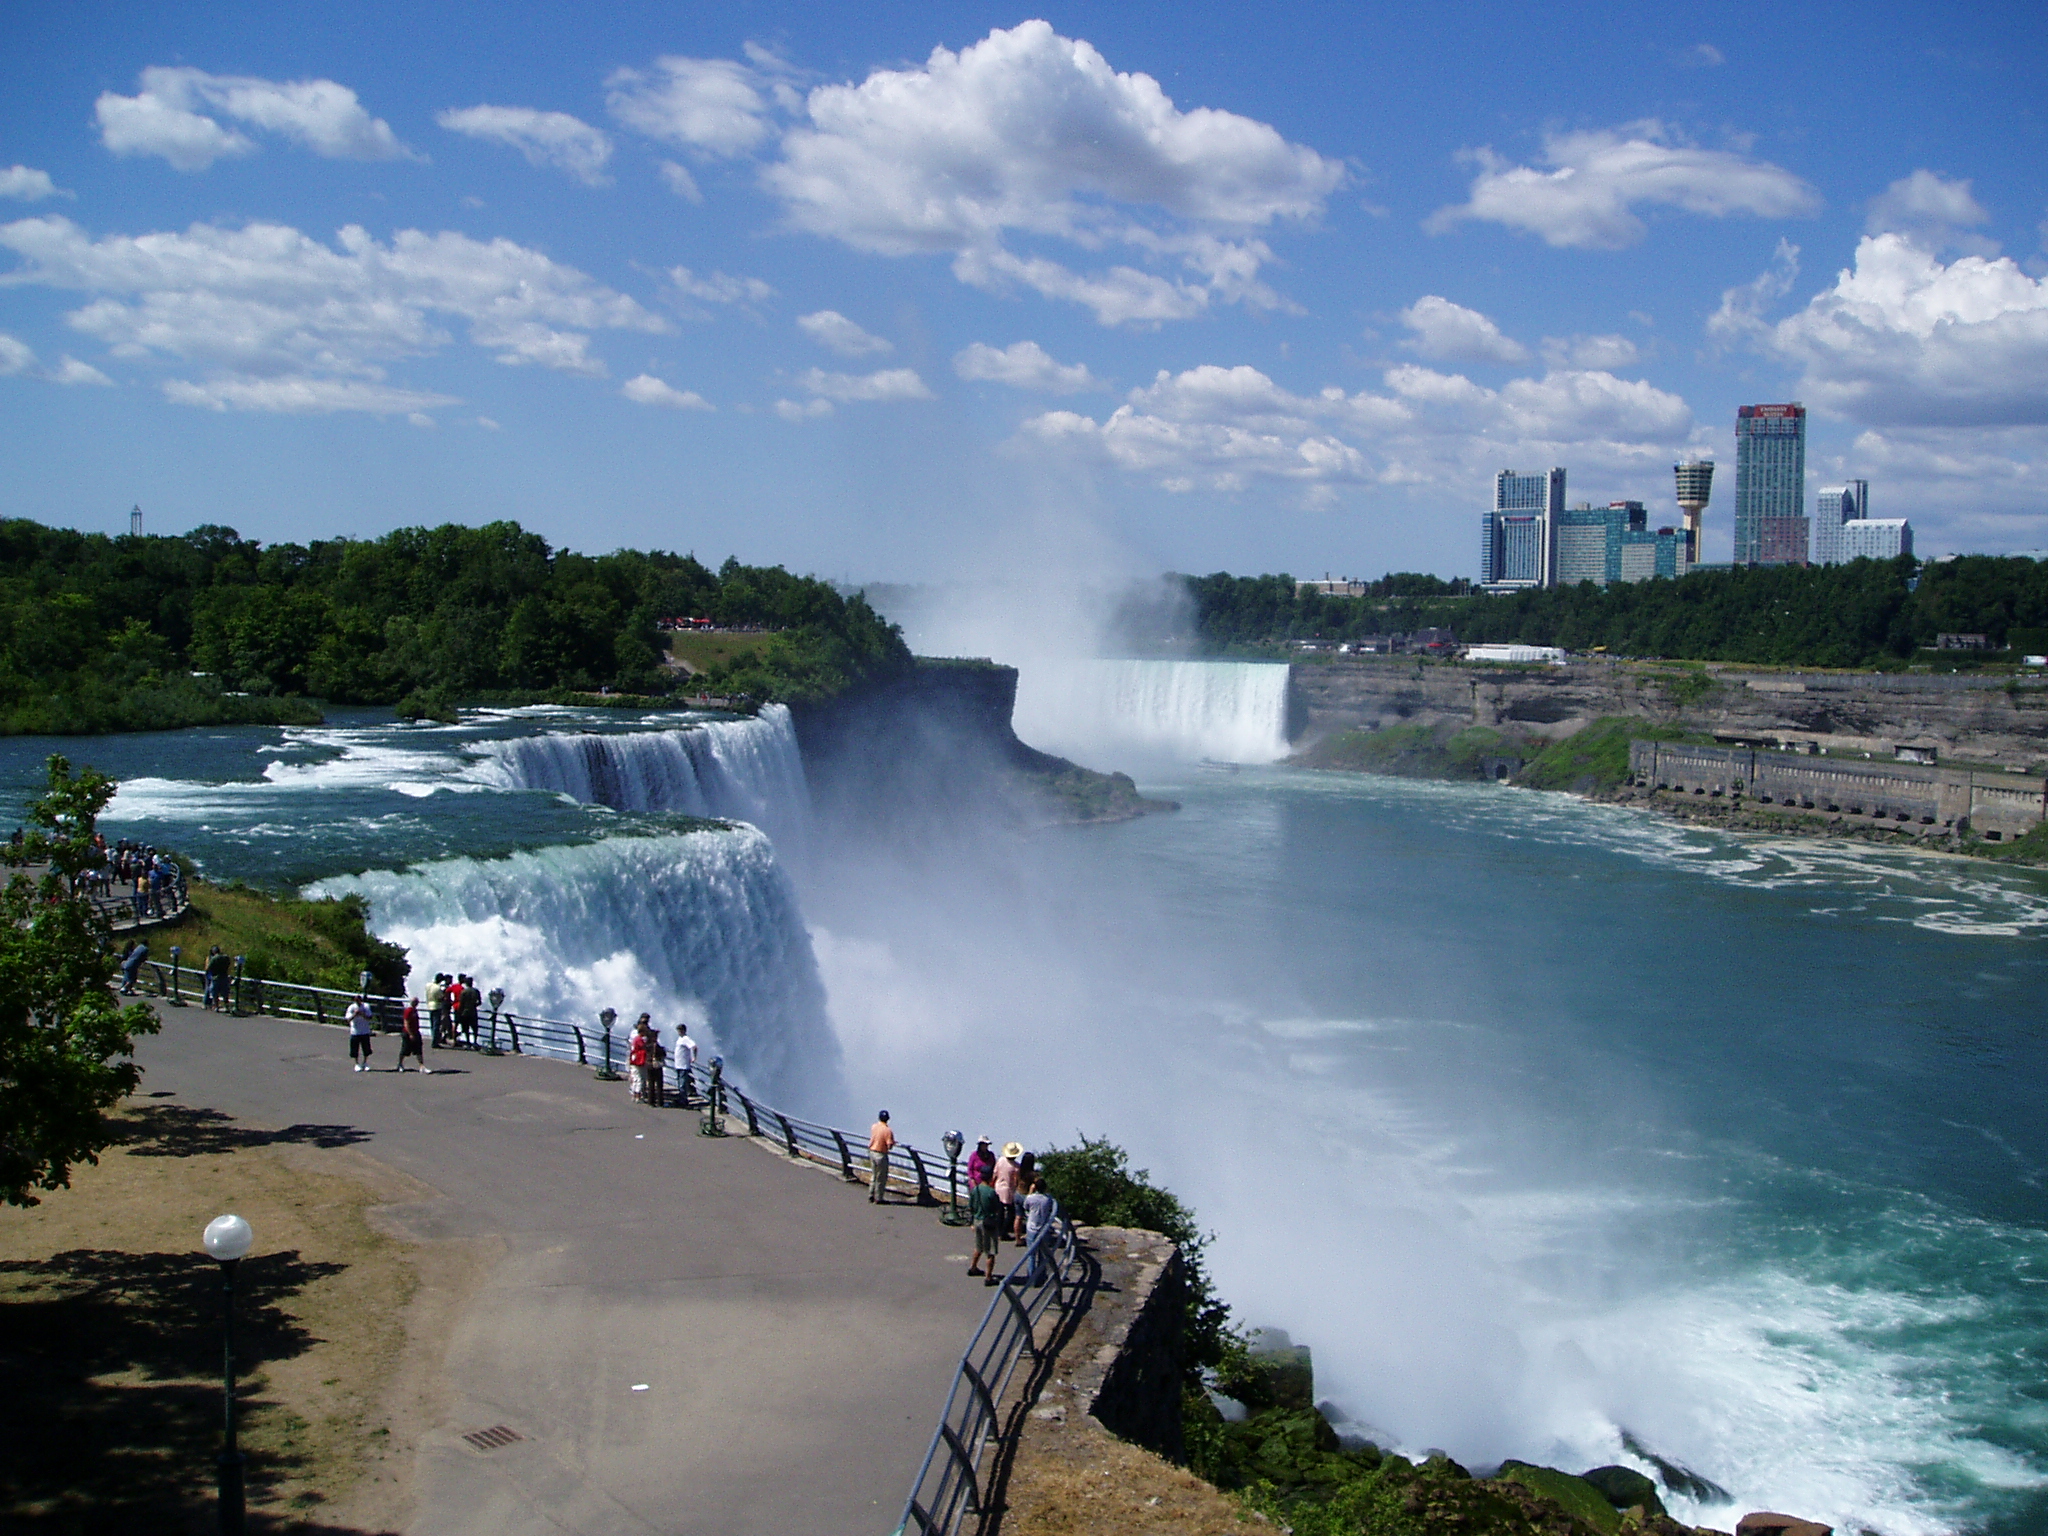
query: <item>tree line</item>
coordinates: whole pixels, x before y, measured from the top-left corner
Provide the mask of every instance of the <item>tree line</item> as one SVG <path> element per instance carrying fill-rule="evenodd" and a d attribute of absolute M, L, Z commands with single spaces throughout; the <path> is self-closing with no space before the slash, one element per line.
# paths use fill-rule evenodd
<path fill-rule="evenodd" d="M 1373 584 L 1367 597 L 1337 597 L 1299 589 L 1290 575 L 1180 577 L 1191 605 L 1196 643 L 1209 654 L 1307 638 L 1338 642 L 1429 627 L 1451 628 L 1460 642 L 1519 642 L 1636 656 L 1826 667 L 1882 666 L 1907 659 L 1945 633 L 1983 634 L 1994 649 L 2048 651 L 2048 564 L 2021 557 L 1968 556 L 1924 565 L 1908 557 L 1824 566 L 1737 567 L 1603 587 L 1582 583 L 1497 597 L 1459 591 L 1433 577 L 1394 573 Z"/>
<path fill-rule="evenodd" d="M 602 690 L 665 695 L 679 683 L 665 668 L 661 617 L 688 616 L 776 631 L 765 647 L 687 685 L 774 699 L 817 698 L 912 665 L 899 632 L 858 596 L 845 597 L 824 581 L 729 560 L 715 571 L 688 555 L 626 549 L 595 557 L 558 549 L 515 523 L 401 529 L 377 538 L 264 544 L 211 524 L 180 536 L 107 536 L 12 520 L 0 522 L 0 730 L 57 732 L 152 728 L 243 719 L 313 718 L 308 700 L 369 704 Z"/>

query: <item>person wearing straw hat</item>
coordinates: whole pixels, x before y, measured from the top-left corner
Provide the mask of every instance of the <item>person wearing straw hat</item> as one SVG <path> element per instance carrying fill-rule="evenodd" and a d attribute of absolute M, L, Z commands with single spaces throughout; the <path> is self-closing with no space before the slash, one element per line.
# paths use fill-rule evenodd
<path fill-rule="evenodd" d="M 1015 1231 L 1019 1213 L 1018 1209 L 1020 1166 L 1018 1161 L 1024 1150 L 1020 1143 L 1011 1140 L 1004 1145 L 1002 1157 L 994 1164 L 992 1183 L 1002 1207 L 1002 1234 L 1007 1237 Z"/>

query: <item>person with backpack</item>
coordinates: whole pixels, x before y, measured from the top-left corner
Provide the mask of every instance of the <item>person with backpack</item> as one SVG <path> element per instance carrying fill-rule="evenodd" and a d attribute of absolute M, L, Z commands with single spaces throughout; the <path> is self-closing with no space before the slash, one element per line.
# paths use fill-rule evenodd
<path fill-rule="evenodd" d="M 992 1170 L 982 1172 L 970 1195 L 969 1212 L 974 1234 L 974 1252 L 967 1272 L 970 1276 L 983 1273 L 980 1267 L 986 1260 L 985 1286 L 998 1285 L 1000 1278 L 997 1269 L 1004 1229 L 1004 1207 L 994 1188 Z"/>

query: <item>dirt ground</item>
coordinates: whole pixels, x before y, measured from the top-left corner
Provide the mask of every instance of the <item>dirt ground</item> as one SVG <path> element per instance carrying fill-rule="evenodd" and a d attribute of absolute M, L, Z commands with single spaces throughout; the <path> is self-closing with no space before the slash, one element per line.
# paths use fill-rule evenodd
<path fill-rule="evenodd" d="M 1073 1434 L 1059 1441 L 1066 1454 L 1036 1444 L 1028 1433 L 1011 1470 L 1000 1528 L 1002 1536 L 1119 1536 L 1123 1533 L 1173 1532 L 1175 1536 L 1245 1536 L 1248 1532 L 1272 1531 L 1271 1525 L 1210 1484 L 1154 1454 L 1121 1440 L 1090 1424 L 1093 1433 Z"/>
<path fill-rule="evenodd" d="M 121 1117 L 125 1139 L 32 1210 L 0 1207 L 0 1491 L 0 1525 L 10 1530 L 74 1533 L 213 1530 L 215 1461 L 221 1431 L 221 1294 L 217 1267 L 199 1248 L 205 1222 L 230 1209 L 251 1222 L 257 1243 L 237 1278 L 235 1336 L 251 1530 L 282 1532 L 385 1532 L 402 1526 L 408 1510 L 411 1450 L 417 1434 L 437 1421 L 436 1378 L 456 1318 L 491 1256 L 478 1244 L 406 1244 L 376 1230 L 375 1207 L 432 1193 L 352 1147 L 347 1128 L 308 1126 L 269 1131 L 164 1099 L 137 1099 Z"/>

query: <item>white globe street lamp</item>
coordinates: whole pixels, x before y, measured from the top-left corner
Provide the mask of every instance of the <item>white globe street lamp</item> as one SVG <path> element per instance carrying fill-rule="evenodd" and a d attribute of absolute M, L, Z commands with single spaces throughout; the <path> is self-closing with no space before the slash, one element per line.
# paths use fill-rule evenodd
<path fill-rule="evenodd" d="M 221 1536 L 242 1536 L 245 1528 L 244 1461 L 237 1444 L 234 1356 L 232 1338 L 234 1280 L 239 1262 L 253 1246 L 253 1229 L 241 1216 L 226 1213 L 209 1222 L 202 1235 L 203 1248 L 219 1265 L 222 1277 L 223 1317 L 224 1447 L 218 1459 L 218 1519 Z"/>

